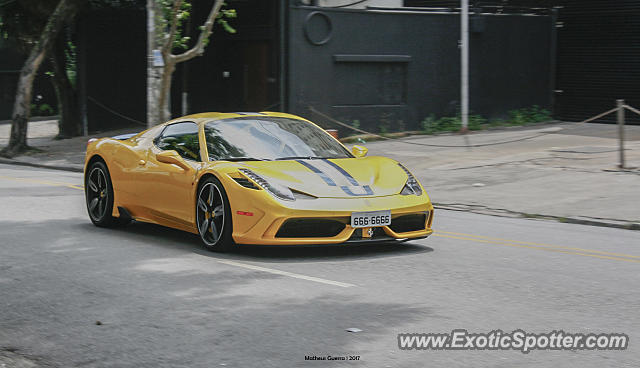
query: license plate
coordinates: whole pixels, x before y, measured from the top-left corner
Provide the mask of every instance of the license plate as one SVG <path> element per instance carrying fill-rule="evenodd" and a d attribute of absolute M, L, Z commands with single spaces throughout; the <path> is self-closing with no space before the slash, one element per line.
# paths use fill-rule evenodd
<path fill-rule="evenodd" d="M 351 227 L 355 228 L 372 227 L 387 226 L 391 224 L 391 210 L 383 210 L 381 211 L 359 212 L 353 212 L 351 215 Z"/>

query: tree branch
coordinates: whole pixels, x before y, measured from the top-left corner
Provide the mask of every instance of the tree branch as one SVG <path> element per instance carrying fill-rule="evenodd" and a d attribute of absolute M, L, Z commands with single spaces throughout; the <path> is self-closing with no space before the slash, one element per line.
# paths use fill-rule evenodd
<path fill-rule="evenodd" d="M 176 55 L 169 53 L 169 57 L 176 63 L 178 63 L 192 59 L 196 56 L 200 56 L 204 51 L 204 45 L 209 36 L 211 35 L 213 26 L 224 1 L 222 0 L 216 0 L 212 7 L 209 15 L 202 29 L 198 39 L 196 43 L 192 48 L 188 50 L 183 53 Z"/>
<path fill-rule="evenodd" d="M 177 31 L 178 17 L 178 12 L 182 6 L 183 0 L 175 0 L 172 9 L 171 18 L 170 31 L 167 39 L 162 51 L 163 54 L 167 54 L 171 52 L 174 39 L 175 35 Z"/>

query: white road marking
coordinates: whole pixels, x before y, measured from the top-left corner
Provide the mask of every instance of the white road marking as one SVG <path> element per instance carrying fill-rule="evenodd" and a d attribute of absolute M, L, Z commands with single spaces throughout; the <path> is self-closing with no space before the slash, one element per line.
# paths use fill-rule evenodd
<path fill-rule="evenodd" d="M 341 287 L 353 287 L 357 285 L 352 284 L 329 280 L 315 277 L 298 274 L 264 267 L 228 260 L 224 260 L 218 259 L 217 262 L 233 266 L 259 271 L 295 278 Z"/>

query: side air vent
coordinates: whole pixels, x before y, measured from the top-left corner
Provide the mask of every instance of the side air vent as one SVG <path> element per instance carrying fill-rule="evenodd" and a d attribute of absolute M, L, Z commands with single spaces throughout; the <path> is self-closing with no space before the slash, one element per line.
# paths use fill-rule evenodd
<path fill-rule="evenodd" d="M 317 197 L 301 192 L 293 189 L 291 189 L 291 191 L 296 199 L 317 199 Z"/>
<path fill-rule="evenodd" d="M 246 188 L 258 190 L 261 189 L 248 179 L 246 178 L 234 178 L 236 177 L 232 178 L 239 184 L 244 187 Z"/>

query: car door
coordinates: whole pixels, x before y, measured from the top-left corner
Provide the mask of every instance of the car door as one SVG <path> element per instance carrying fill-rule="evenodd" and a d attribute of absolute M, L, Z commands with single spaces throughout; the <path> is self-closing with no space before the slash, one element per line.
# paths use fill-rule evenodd
<path fill-rule="evenodd" d="M 164 126 L 157 126 L 147 131 L 140 136 L 117 145 L 115 145 L 109 169 L 115 193 L 115 197 L 118 206 L 123 206 L 133 216 L 142 220 L 148 219 L 147 209 L 140 195 L 148 190 L 145 182 L 141 180 L 141 175 L 146 169 L 146 164 L 149 153 L 149 149 L 153 143 L 153 139 L 163 130 Z"/>
<path fill-rule="evenodd" d="M 149 214 L 155 221 L 165 225 L 182 228 L 192 226 L 194 214 L 194 201 L 191 197 L 193 186 L 195 182 L 197 171 L 201 164 L 198 130 L 198 125 L 193 122 L 177 122 L 166 126 L 149 147 L 146 165 L 140 176 L 140 180 L 146 183 L 144 192 L 139 194 L 148 209 Z M 157 155 L 165 151 L 177 151 L 184 167 L 159 161 Z"/>

